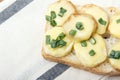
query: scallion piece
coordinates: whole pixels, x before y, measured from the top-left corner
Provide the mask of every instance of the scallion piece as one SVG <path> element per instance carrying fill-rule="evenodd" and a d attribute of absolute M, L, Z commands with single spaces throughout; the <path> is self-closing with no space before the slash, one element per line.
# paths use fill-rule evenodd
<path fill-rule="evenodd" d="M 50 35 L 46 35 L 46 44 L 50 44 Z"/>
<path fill-rule="evenodd" d="M 62 47 L 66 45 L 66 42 L 64 40 L 60 40 L 58 43 L 58 47 Z"/>
<path fill-rule="evenodd" d="M 51 44 L 51 48 L 56 48 L 57 46 L 57 40 L 53 39 L 50 44 Z"/>
<path fill-rule="evenodd" d="M 85 41 L 81 41 L 81 45 L 82 47 L 86 47 L 87 46 L 87 42 Z"/>
<path fill-rule="evenodd" d="M 55 11 L 51 11 L 51 18 L 54 19 L 56 18 L 56 15 Z"/>
<path fill-rule="evenodd" d="M 77 22 L 76 24 L 76 28 L 79 30 L 83 30 L 84 28 L 82 23 L 81 22 Z"/>
<path fill-rule="evenodd" d="M 61 6 L 58 16 L 63 17 L 63 15 L 68 11 L 62 7 Z"/>
<path fill-rule="evenodd" d="M 57 25 L 57 24 L 55 20 L 53 20 L 49 23 L 54 27 Z"/>
<path fill-rule="evenodd" d="M 70 30 L 69 33 L 69 35 L 74 36 L 76 34 L 76 30 Z"/>
<path fill-rule="evenodd" d="M 118 51 L 112 50 L 109 55 L 109 58 L 118 59 L 120 59 L 120 51 Z"/>
<path fill-rule="evenodd" d="M 66 36 L 63 32 L 59 34 L 57 38 L 57 40 L 61 40 Z"/>
<path fill-rule="evenodd" d="M 117 24 L 120 23 L 120 19 L 117 19 L 116 22 Z"/>
<path fill-rule="evenodd" d="M 119 59 L 120 57 L 120 51 L 116 51 L 114 57 L 115 59 Z"/>
<path fill-rule="evenodd" d="M 89 39 L 89 41 L 92 45 L 96 44 L 96 41 L 94 37 L 93 37 Z"/>
<path fill-rule="evenodd" d="M 50 16 L 46 15 L 46 19 L 47 21 L 51 21 L 52 19 Z"/>
<path fill-rule="evenodd" d="M 90 50 L 89 54 L 90 56 L 94 56 L 96 54 L 94 50 L 92 50 L 94 49 Z"/>
<path fill-rule="evenodd" d="M 99 18 L 98 21 L 101 25 L 106 25 L 107 22 L 101 18 Z"/>
<path fill-rule="evenodd" d="M 114 58 L 115 52 L 113 49 L 110 53 L 109 58 Z"/>

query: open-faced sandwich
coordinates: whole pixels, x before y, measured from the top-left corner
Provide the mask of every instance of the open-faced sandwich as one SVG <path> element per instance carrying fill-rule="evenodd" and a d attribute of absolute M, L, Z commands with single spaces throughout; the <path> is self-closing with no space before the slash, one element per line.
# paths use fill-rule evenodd
<path fill-rule="evenodd" d="M 86 70 L 97 74 L 112 75 L 120 75 L 120 13 L 119 9 L 118 9 L 114 7 L 105 8 L 92 4 L 88 4 L 81 6 L 75 5 L 71 2 L 67 0 L 60 0 L 50 5 L 47 10 L 45 15 L 46 21 L 45 32 L 43 42 L 42 54 L 45 59 L 56 62 L 61 63 L 77 68 Z"/>

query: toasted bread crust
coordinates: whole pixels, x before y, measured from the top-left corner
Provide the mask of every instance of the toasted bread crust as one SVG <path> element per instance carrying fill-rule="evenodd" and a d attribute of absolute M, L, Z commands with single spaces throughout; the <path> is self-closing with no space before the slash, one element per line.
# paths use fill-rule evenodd
<path fill-rule="evenodd" d="M 96 74 L 108 75 L 112 76 L 115 75 L 117 75 L 115 76 L 120 75 L 120 72 L 118 71 L 116 71 L 106 72 L 101 69 L 95 68 L 97 67 L 91 68 L 89 68 L 82 65 L 71 62 L 69 60 L 65 60 L 65 58 L 64 57 L 60 58 L 54 57 L 50 55 L 45 53 L 44 49 L 42 49 L 41 53 L 42 51 L 42 56 L 47 60 L 48 60 L 60 63 L 68 65 L 73 67 L 76 68 L 82 69 Z M 99 67 L 99 66 L 98 65 L 98 67 Z"/>
<path fill-rule="evenodd" d="M 67 59 L 65 58 L 67 57 L 60 57 L 62 58 L 54 57 L 46 53 L 45 52 L 43 47 L 41 51 L 43 57 L 48 60 L 60 63 L 64 64 L 77 68 L 85 70 L 96 74 L 99 74 L 113 76 L 114 75 L 115 76 L 120 75 L 120 71 L 116 70 L 113 68 L 109 71 L 108 72 L 106 68 L 106 70 L 101 67 L 101 66 L 106 64 L 106 63 L 111 66 L 109 62 L 108 64 L 108 60 L 107 60 L 103 63 L 98 66 L 93 68 L 89 68 L 84 66 L 79 63 L 73 62 Z M 117 9 L 113 7 L 109 7 L 108 9 L 107 7 L 107 12 L 110 14 L 114 13 L 113 12 L 113 11 L 118 12 L 119 12 L 118 9 Z M 47 23 L 46 22 L 45 33 L 50 27 L 51 26 Z M 78 5 L 77 7 L 79 7 Z M 73 54 L 72 52 L 71 54 Z"/>

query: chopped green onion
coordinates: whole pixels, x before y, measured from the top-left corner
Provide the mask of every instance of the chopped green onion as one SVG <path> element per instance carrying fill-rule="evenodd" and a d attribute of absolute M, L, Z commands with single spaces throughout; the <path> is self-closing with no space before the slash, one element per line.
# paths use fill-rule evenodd
<path fill-rule="evenodd" d="M 46 19 L 47 21 L 51 21 L 52 19 L 50 16 L 46 15 Z"/>
<path fill-rule="evenodd" d="M 89 40 L 92 45 L 96 44 L 96 41 L 94 37 L 90 38 Z"/>
<path fill-rule="evenodd" d="M 115 59 L 119 59 L 120 57 L 120 51 L 116 51 L 114 57 Z"/>
<path fill-rule="evenodd" d="M 58 43 L 58 47 L 62 47 L 66 45 L 66 42 L 63 40 L 59 40 Z"/>
<path fill-rule="evenodd" d="M 62 31 L 62 34 L 61 32 L 57 38 L 57 40 L 61 40 L 66 36 Z"/>
<path fill-rule="evenodd" d="M 82 47 L 86 47 L 87 46 L 87 42 L 85 41 L 81 41 L 81 45 Z"/>
<path fill-rule="evenodd" d="M 90 50 L 89 54 L 90 56 L 94 56 L 96 54 L 94 50 L 92 50 L 94 49 Z"/>
<path fill-rule="evenodd" d="M 76 28 L 79 30 L 83 30 L 84 28 L 82 23 L 81 22 L 77 22 L 76 24 Z"/>
<path fill-rule="evenodd" d="M 62 7 L 61 6 L 59 14 L 58 15 L 58 16 L 63 17 L 63 15 L 68 11 Z"/>
<path fill-rule="evenodd" d="M 120 51 L 118 51 L 112 50 L 110 53 L 109 58 L 118 59 L 120 59 Z"/>
<path fill-rule="evenodd" d="M 50 44 L 50 35 L 46 35 L 46 44 Z"/>
<path fill-rule="evenodd" d="M 60 9 L 60 13 L 64 13 L 68 11 L 62 7 Z"/>
<path fill-rule="evenodd" d="M 54 27 L 57 25 L 57 24 L 55 20 L 53 20 L 49 23 Z"/>
<path fill-rule="evenodd" d="M 63 17 L 63 13 L 59 13 L 58 16 Z"/>
<path fill-rule="evenodd" d="M 106 25 L 107 22 L 101 18 L 99 18 L 98 21 L 101 25 Z"/>
<path fill-rule="evenodd" d="M 116 22 L 117 24 L 120 23 L 120 19 L 117 19 Z"/>
<path fill-rule="evenodd" d="M 51 48 L 56 48 L 57 46 L 57 40 L 53 39 L 51 42 Z"/>
<path fill-rule="evenodd" d="M 51 11 L 51 18 L 54 19 L 56 18 L 56 15 L 55 11 Z"/>
<path fill-rule="evenodd" d="M 74 36 L 76 34 L 76 30 L 70 30 L 69 33 L 69 35 Z"/>
<path fill-rule="evenodd" d="M 51 16 L 46 15 L 46 20 L 50 22 L 50 23 L 53 27 L 57 25 L 56 21 L 54 19 L 56 18 L 56 14 L 55 11 L 51 11 Z"/>
<path fill-rule="evenodd" d="M 109 58 L 114 58 L 115 52 L 115 50 L 112 50 L 110 53 Z"/>
<path fill-rule="evenodd" d="M 60 48 L 66 45 L 68 43 L 63 40 L 62 39 L 66 36 L 63 32 L 59 34 L 57 38 L 58 39 L 53 39 L 50 44 L 51 46 L 51 48 L 55 48 L 60 47 Z"/>

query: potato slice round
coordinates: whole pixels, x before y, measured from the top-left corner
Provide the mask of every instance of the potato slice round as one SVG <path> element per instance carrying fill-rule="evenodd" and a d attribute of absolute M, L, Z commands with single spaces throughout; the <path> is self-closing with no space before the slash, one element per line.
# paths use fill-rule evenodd
<path fill-rule="evenodd" d="M 60 0 L 54 3 L 49 6 L 47 11 L 46 14 L 46 19 L 49 23 L 50 25 L 54 27 L 57 26 L 62 26 L 65 22 L 72 14 L 76 13 L 75 7 L 70 1 L 64 0 Z"/>
<path fill-rule="evenodd" d="M 116 69 L 120 70 L 120 42 L 117 42 L 116 44 L 112 46 L 112 47 L 109 51 L 108 56 L 109 54 L 109 61 L 112 66 Z"/>
<path fill-rule="evenodd" d="M 75 15 L 72 15 L 70 18 L 63 26 L 68 36 L 69 34 L 70 37 L 74 37 L 75 40 L 79 40 L 80 41 L 89 39 L 93 32 L 95 32 L 96 28 L 97 25 L 95 19 L 94 21 L 93 17 L 87 14 L 79 14 Z"/>
<path fill-rule="evenodd" d="M 74 47 L 75 53 L 77 57 L 81 64 L 87 67 L 94 67 L 105 61 L 107 57 L 106 47 L 105 43 L 103 39 L 100 35 L 96 34 L 89 39 L 90 40 L 80 42 L 76 42 L 74 45 Z"/>
<path fill-rule="evenodd" d="M 120 13 L 118 14 L 119 13 L 115 14 L 111 17 L 111 19 L 108 29 L 111 35 L 113 35 L 115 37 L 120 38 Z"/>
<path fill-rule="evenodd" d="M 101 8 L 93 4 L 88 4 L 86 5 L 85 5 L 81 8 L 80 13 L 87 13 L 93 16 L 97 22 L 98 24 L 97 33 L 100 34 L 104 34 L 106 31 L 109 21 L 109 19 L 107 13 Z"/>
<path fill-rule="evenodd" d="M 47 54 L 51 55 L 55 57 L 62 57 L 70 53 L 72 49 L 73 44 L 72 40 L 67 37 L 65 32 L 63 28 L 61 27 L 55 27 L 51 29 L 46 32 L 44 36 L 44 49 L 46 53 Z"/>

